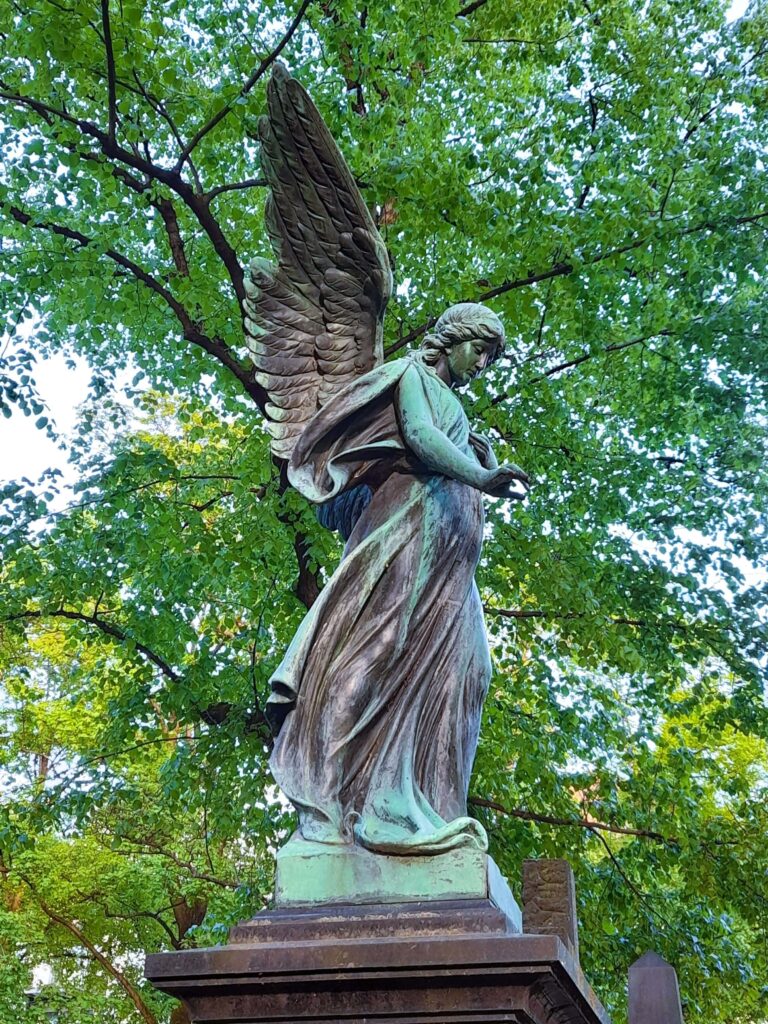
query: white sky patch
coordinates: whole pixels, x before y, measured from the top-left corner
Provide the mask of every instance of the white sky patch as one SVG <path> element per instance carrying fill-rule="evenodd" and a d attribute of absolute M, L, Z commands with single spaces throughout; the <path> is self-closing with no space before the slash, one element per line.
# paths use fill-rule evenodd
<path fill-rule="evenodd" d="M 36 416 L 25 416 L 15 408 L 10 419 L 0 418 L 0 481 L 18 480 L 23 476 L 34 481 L 48 468 L 57 468 L 63 473 L 63 483 L 70 485 L 76 481 L 67 462 L 68 455 L 66 439 L 74 430 L 78 419 L 78 407 L 86 399 L 91 373 L 84 360 L 58 354 L 35 364 L 34 375 L 38 393 L 46 406 L 45 412 L 62 438 L 58 443 L 51 440 L 42 429 L 35 427 Z M 76 364 L 75 370 L 67 365 L 68 361 Z"/>
<path fill-rule="evenodd" d="M 725 16 L 727 22 L 732 22 L 744 16 L 745 13 L 749 5 L 749 0 L 733 0 L 733 2 L 727 11 Z"/>
<path fill-rule="evenodd" d="M 33 969 L 33 974 L 32 989 L 38 992 L 40 988 L 51 984 L 53 980 L 53 971 L 50 965 L 45 963 L 36 965 Z"/>

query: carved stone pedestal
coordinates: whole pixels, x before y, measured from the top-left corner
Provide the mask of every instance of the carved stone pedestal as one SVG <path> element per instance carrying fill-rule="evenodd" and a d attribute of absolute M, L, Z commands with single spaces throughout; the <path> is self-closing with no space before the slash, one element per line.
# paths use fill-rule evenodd
<path fill-rule="evenodd" d="M 184 1001 L 193 1021 L 208 1024 L 316 1024 L 367 1024 L 371 1022 L 451 1024 L 466 1022 L 533 1024 L 608 1024 L 608 1019 L 573 958 L 556 935 L 520 935 L 511 919 L 487 899 L 282 910 L 262 914 L 232 931 L 230 946 L 152 955 L 147 958 L 146 975 L 158 988 Z"/>

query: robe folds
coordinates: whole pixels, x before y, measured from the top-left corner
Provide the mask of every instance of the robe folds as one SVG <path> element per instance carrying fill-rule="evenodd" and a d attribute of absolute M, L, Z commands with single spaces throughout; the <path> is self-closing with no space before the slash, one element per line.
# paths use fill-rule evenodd
<path fill-rule="evenodd" d="M 310 421 L 295 447 L 289 469 L 289 481 L 310 500 L 319 504 L 361 483 L 370 486 L 373 495 L 348 538 L 342 561 L 307 614 L 274 675 L 267 713 L 277 734 L 271 762 L 274 778 L 299 812 L 299 831 L 305 839 L 331 843 L 357 843 L 372 850 L 391 853 L 436 852 L 466 843 L 487 845 L 482 826 L 466 816 L 466 797 L 491 665 L 479 594 L 474 579 L 483 537 L 483 500 L 480 491 L 426 468 L 408 448 L 400 428 L 400 381 L 408 366 L 417 367 L 424 406 L 433 422 L 464 454 L 474 459 L 467 417 L 454 393 L 417 354 L 381 366 L 348 385 Z"/>

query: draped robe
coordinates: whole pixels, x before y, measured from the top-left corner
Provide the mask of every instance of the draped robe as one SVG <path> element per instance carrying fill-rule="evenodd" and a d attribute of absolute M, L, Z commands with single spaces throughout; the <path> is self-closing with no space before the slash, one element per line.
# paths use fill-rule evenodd
<path fill-rule="evenodd" d="M 424 406 L 433 422 L 467 457 L 476 458 L 469 441 L 469 424 L 459 400 L 434 371 L 415 355 L 381 366 L 350 384 L 311 420 L 294 449 L 288 478 L 310 501 L 323 502 L 363 482 L 372 488 L 372 499 L 356 523 L 338 567 L 305 618 L 271 680 L 272 692 L 267 711 L 277 735 L 271 763 L 275 779 L 298 811 L 302 837 L 328 843 L 357 843 L 382 853 L 435 852 L 466 843 L 487 844 L 481 825 L 466 816 L 466 796 L 491 665 L 481 605 L 474 575 L 482 544 L 484 518 L 481 492 L 427 468 L 409 451 L 400 426 L 403 400 L 399 383 L 408 366 L 417 367 Z"/>

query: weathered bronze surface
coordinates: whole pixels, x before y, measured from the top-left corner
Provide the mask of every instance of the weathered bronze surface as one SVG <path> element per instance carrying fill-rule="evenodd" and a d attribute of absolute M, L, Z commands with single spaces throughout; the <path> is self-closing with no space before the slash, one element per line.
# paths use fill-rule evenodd
<path fill-rule="evenodd" d="M 383 1020 L 397 1024 L 473 1022 L 497 1024 L 608 1024 L 608 1018 L 572 957 L 556 936 L 529 936 L 510 933 L 507 917 L 487 901 L 431 902 L 423 904 L 263 914 L 234 930 L 229 947 L 149 956 L 146 975 L 159 988 L 183 1000 L 194 1022 L 229 1022 L 270 1024 L 308 1022 L 335 1024 Z"/>
<path fill-rule="evenodd" d="M 275 907 L 280 908 L 330 906 L 334 904 L 367 904 L 420 902 L 431 899 L 443 901 L 489 898 L 522 930 L 522 913 L 508 885 L 493 860 L 475 845 L 462 845 L 427 857 L 417 851 L 410 854 L 382 855 L 358 845 L 341 846 L 304 840 L 295 834 L 277 853 L 277 866 L 275 882 Z"/>
<path fill-rule="evenodd" d="M 466 812 L 467 790 L 491 665 L 475 573 L 484 533 L 483 495 L 524 498 L 529 479 L 516 465 L 499 466 L 488 439 L 473 432 L 454 390 L 482 372 L 504 349 L 504 327 L 491 309 L 466 303 L 444 311 L 419 351 L 384 365 L 380 326 L 392 284 L 385 248 L 340 153 L 305 91 L 279 67 L 268 86 L 269 115 L 261 122 L 262 166 L 271 187 L 265 217 L 278 265 L 255 261 L 248 284 L 246 331 L 259 382 L 269 391 L 273 453 L 287 461 L 290 484 L 319 507 L 319 520 L 347 538 L 343 559 L 301 625 L 272 679 L 268 715 L 276 736 L 272 765 L 275 778 L 299 812 L 299 833 L 279 851 L 276 899 L 281 907 L 232 929 L 230 946 L 151 955 L 145 973 L 156 987 L 183 1000 L 194 1023 L 366 1023 L 609 1024 L 571 952 L 557 935 L 520 934 L 520 909 L 488 856 L 485 832 Z"/>
<path fill-rule="evenodd" d="M 258 260 L 251 266 L 245 327 L 258 379 L 268 391 L 274 453 L 289 460 L 288 480 L 323 511 L 321 522 L 342 524 L 349 535 L 342 562 L 307 615 L 273 677 L 268 713 L 277 736 L 272 761 L 274 777 L 298 811 L 302 837 L 328 844 L 358 844 L 382 854 L 435 853 L 468 843 L 486 849 L 485 831 L 466 812 L 466 796 L 491 663 L 474 572 L 480 555 L 484 521 L 482 494 L 522 498 L 529 478 L 513 464 L 499 467 L 488 439 L 473 432 L 453 390 L 483 371 L 504 349 L 504 327 L 491 309 L 472 303 L 448 308 L 418 352 L 383 365 L 381 324 L 392 284 L 387 252 L 346 164 L 307 93 L 279 66 L 268 86 L 268 116 L 261 120 L 262 165 L 270 187 L 265 216 L 278 265 Z"/>

